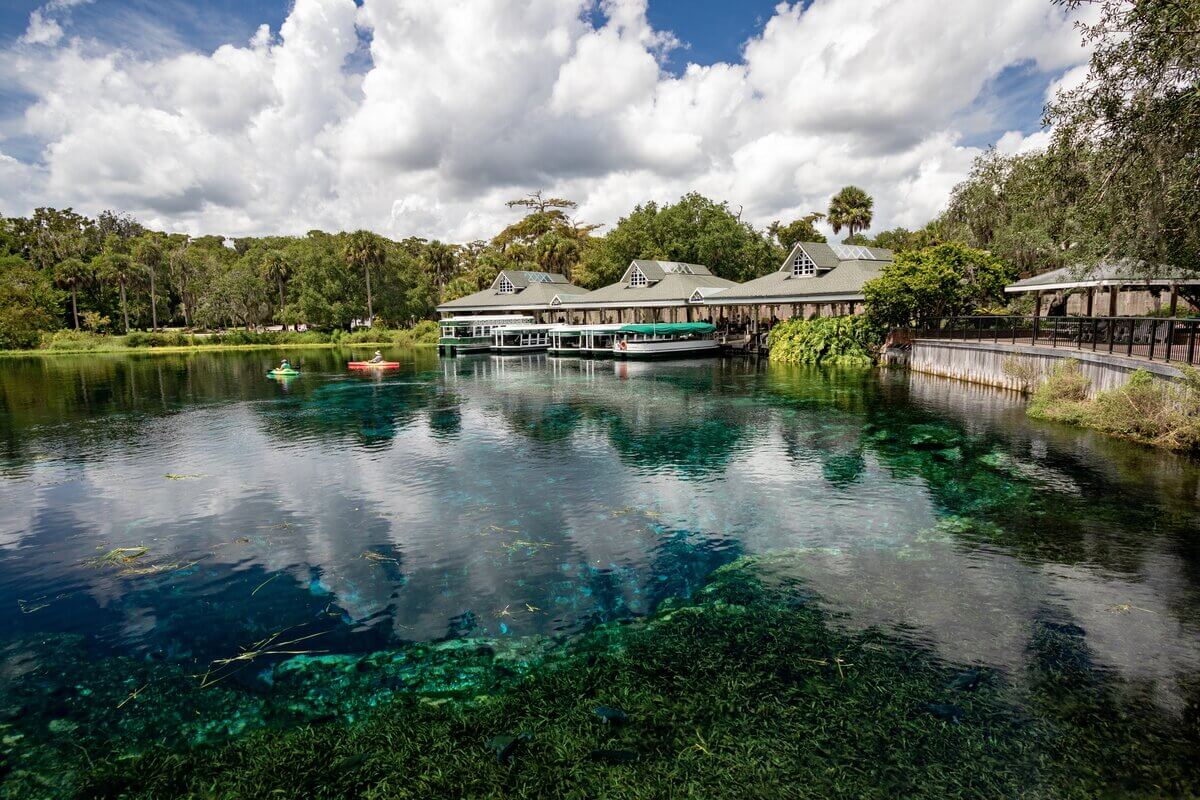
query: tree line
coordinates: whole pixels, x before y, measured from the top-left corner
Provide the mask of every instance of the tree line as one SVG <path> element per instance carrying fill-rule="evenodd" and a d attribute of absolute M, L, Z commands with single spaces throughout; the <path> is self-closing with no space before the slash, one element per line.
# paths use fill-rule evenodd
<path fill-rule="evenodd" d="M 577 284 L 591 289 L 616 281 L 633 258 L 657 258 L 706 264 L 721 276 L 741 282 L 777 268 L 787 248 L 800 239 L 824 240 L 811 224 L 822 214 L 759 230 L 728 207 L 693 192 L 673 204 L 642 203 L 604 235 L 572 217 L 576 202 L 536 192 L 508 203 L 526 214 L 489 240 L 457 244 L 412 237 L 396 241 L 368 231 L 333 233 L 314 230 L 303 236 L 229 237 L 173 234 L 150 230 L 128 215 L 107 210 L 93 219 L 69 209 L 40 208 L 28 217 L 0 217 L 0 348 L 36 347 L 43 332 L 61 329 L 127 334 L 135 330 L 253 328 L 270 324 L 326 330 L 348 329 L 359 323 L 403 328 L 434 316 L 436 305 L 488 287 L 503 268 L 561 273 Z M 848 186 L 831 204 L 830 219 L 855 231 L 869 225 L 871 200 L 863 190 Z"/>

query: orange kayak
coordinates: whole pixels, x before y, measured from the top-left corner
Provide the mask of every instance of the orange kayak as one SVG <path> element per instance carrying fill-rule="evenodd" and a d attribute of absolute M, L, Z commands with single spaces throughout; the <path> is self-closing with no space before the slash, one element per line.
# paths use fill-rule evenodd
<path fill-rule="evenodd" d="M 348 362 L 348 368 L 353 369 L 392 368 L 397 368 L 400 366 L 399 362 L 374 362 L 360 361 L 358 362 Z"/>

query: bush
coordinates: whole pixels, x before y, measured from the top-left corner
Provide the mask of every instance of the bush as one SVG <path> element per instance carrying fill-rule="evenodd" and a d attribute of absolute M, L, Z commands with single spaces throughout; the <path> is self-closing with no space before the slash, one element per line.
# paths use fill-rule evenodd
<path fill-rule="evenodd" d="M 92 350 L 111 345 L 113 341 L 107 336 L 80 330 L 61 329 L 42 337 L 41 347 L 52 350 Z"/>
<path fill-rule="evenodd" d="M 1174 450 L 1200 450 L 1200 371 L 1184 366 L 1184 379 L 1178 382 L 1157 378 L 1145 370 L 1136 370 L 1122 387 L 1099 393 L 1094 399 L 1088 400 L 1087 391 L 1090 383 L 1075 361 L 1069 360 L 1058 367 L 1035 392 L 1028 412 L 1032 417 L 1074 424 Z"/>
<path fill-rule="evenodd" d="M 1014 355 L 1006 358 L 1002 368 L 1005 375 L 1011 378 L 1019 386 L 1019 390 L 1023 393 L 1027 393 L 1039 383 L 1042 372 L 1035 360 Z"/>
<path fill-rule="evenodd" d="M 125 335 L 122 339 L 122 344 L 126 347 L 134 348 L 143 347 L 147 347 L 151 345 L 152 337 L 149 333 L 135 331 Z"/>
<path fill-rule="evenodd" d="M 432 320 L 421 320 L 411 330 L 415 345 L 416 344 L 424 345 L 429 344 L 436 344 L 440 336 L 440 328 L 437 322 Z"/>
<path fill-rule="evenodd" d="M 771 330 L 767 342 L 772 362 L 801 364 L 822 364 L 846 366 L 870 366 L 882 340 L 880 333 L 862 316 L 820 317 L 808 320 L 794 319 L 781 323 Z"/>

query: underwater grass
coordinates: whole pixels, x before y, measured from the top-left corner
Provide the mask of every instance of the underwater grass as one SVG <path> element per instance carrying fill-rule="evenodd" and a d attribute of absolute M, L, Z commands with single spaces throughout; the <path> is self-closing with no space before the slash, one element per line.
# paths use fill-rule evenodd
<path fill-rule="evenodd" d="M 506 684 L 466 698 L 402 693 L 361 721 L 252 732 L 225 744 L 176 753 L 163 748 L 122 760 L 96 757 L 78 789 L 78 797 L 349 798 L 466 797 L 700 797 L 990 797 L 1194 796 L 1200 791 L 1196 723 L 1164 721 L 1151 702 L 1131 703 L 1119 693 L 1135 691 L 1092 667 L 1081 631 L 1070 625 L 1044 623 L 1033 638 L 1035 674 L 1022 676 L 1030 687 L 1017 694 L 1012 675 L 943 665 L 924 651 L 872 631 L 850 635 L 836 628 L 810 595 L 771 574 L 788 574 L 784 561 L 750 558 L 718 570 L 695 602 L 670 601 L 649 621 L 603 625 Z M 371 669 L 370 656 L 357 669 Z"/>

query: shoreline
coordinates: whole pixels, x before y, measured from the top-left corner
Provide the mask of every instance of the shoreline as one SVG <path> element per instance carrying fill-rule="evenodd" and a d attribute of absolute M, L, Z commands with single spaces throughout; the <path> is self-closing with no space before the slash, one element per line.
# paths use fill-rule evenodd
<path fill-rule="evenodd" d="M 408 345 L 398 345 L 389 341 L 372 341 L 366 342 L 253 344 L 239 345 L 194 345 L 151 347 L 122 347 L 54 349 L 0 350 L 0 358 L 43 357 L 92 354 L 101 355 L 171 354 L 203 352 L 297 349 L 325 349 L 367 347 L 385 347 L 406 349 L 436 347 L 436 344 L 424 343 L 415 343 Z"/>

